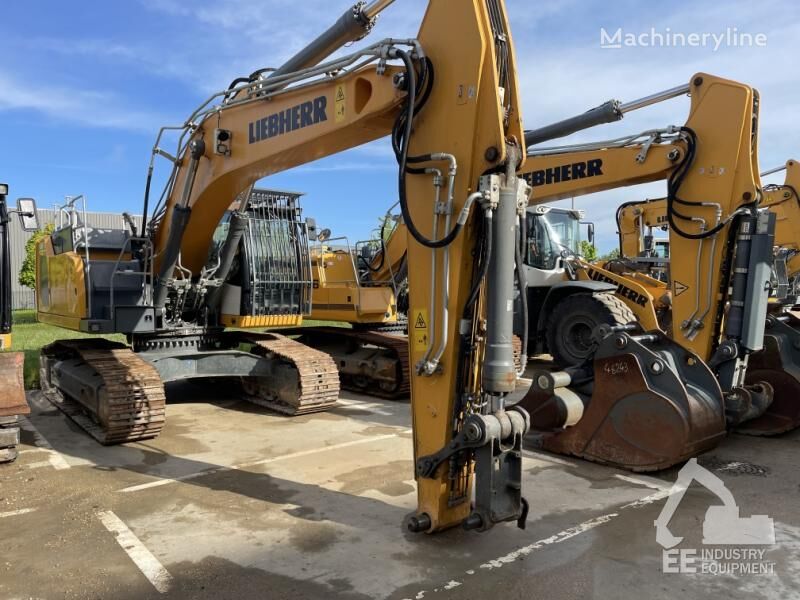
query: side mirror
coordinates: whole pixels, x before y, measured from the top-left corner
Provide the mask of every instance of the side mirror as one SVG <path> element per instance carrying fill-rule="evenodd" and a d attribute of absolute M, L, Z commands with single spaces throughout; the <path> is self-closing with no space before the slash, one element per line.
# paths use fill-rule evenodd
<path fill-rule="evenodd" d="M 19 198 L 17 201 L 17 210 L 20 220 L 22 229 L 27 232 L 31 232 L 38 231 L 39 228 L 37 212 L 35 200 L 32 198 Z"/>
<path fill-rule="evenodd" d="M 323 243 L 331 237 L 331 230 L 327 228 L 325 228 L 319 232 L 317 236 L 317 240 L 322 243 Z"/>
<path fill-rule="evenodd" d="M 587 226 L 587 240 L 590 245 L 594 246 L 595 242 L 595 226 L 593 222 L 584 222 Z"/>
<path fill-rule="evenodd" d="M 307 234 L 309 241 L 317 241 L 318 237 L 317 227 L 316 222 L 314 218 L 306 218 L 306 224 Z"/>

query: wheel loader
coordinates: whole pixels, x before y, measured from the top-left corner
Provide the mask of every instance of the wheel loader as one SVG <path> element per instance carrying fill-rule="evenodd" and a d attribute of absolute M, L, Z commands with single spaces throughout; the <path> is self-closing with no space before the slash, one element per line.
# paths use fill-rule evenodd
<path fill-rule="evenodd" d="M 30 198 L 18 198 L 16 211 L 9 211 L 7 205 L 8 185 L 4 183 L 0 185 L 0 463 L 11 462 L 17 458 L 16 446 L 19 442 L 18 418 L 30 413 L 24 389 L 24 354 L 20 352 L 12 352 L 12 314 L 10 236 L 9 227 L 11 214 L 17 212 L 23 231 L 34 231 L 38 229 L 36 208 L 34 200 Z"/>
<path fill-rule="evenodd" d="M 84 333 L 125 333 L 128 345 L 94 339 L 56 342 L 42 351 L 42 381 L 47 395 L 103 444 L 157 436 L 164 423 L 164 382 L 196 377 L 226 377 L 242 383 L 245 393 L 293 414 L 330 407 L 338 393 L 338 376 L 331 356 L 275 333 L 250 333 L 251 328 L 296 325 L 311 311 L 313 292 L 307 225 L 291 197 L 260 198 L 252 193 L 257 180 L 386 136 L 398 162 L 397 192 L 407 238 L 410 315 L 425 315 L 426 334 L 408 341 L 412 362 L 424 358 L 427 338 L 442 349 L 437 368 L 410 374 L 414 461 L 419 505 L 405 523 L 410 531 L 431 533 L 458 525 L 481 532 L 508 520 L 524 527 L 528 506 L 522 495 L 522 439 L 529 425 L 527 412 L 505 402 L 515 387 L 511 311 L 515 246 L 508 233 L 531 188 L 517 173 L 526 160 L 514 47 L 503 0 L 430 0 L 417 38 L 376 40 L 329 59 L 334 52 L 366 35 L 377 17 L 393 0 L 355 4 L 331 27 L 276 70 L 260 69 L 212 95 L 179 126 L 160 130 L 148 169 L 141 228 L 101 232 L 87 227 L 78 202 L 65 209 L 71 218 L 38 248 L 38 319 Z M 161 194 L 151 193 L 156 158 L 167 162 L 166 185 Z M 218 228 L 227 210 L 228 224 Z"/>

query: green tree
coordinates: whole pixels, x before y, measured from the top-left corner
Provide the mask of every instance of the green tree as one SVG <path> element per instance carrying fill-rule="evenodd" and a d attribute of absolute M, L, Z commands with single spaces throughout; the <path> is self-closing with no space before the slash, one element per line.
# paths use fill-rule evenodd
<path fill-rule="evenodd" d="M 615 248 L 606 254 L 600 257 L 600 260 L 605 261 L 609 261 L 614 260 L 620 258 L 620 252 L 618 248 Z"/>
<path fill-rule="evenodd" d="M 36 231 L 26 243 L 25 248 L 25 257 L 21 267 L 18 280 L 21 285 L 35 290 L 36 254 L 36 248 L 40 240 L 54 231 L 54 226 L 50 224 L 43 229 Z"/>
<path fill-rule="evenodd" d="M 597 252 L 597 248 L 587 240 L 581 240 L 580 242 L 579 251 L 580 255 L 586 260 L 590 262 L 597 260 L 598 256 Z"/>

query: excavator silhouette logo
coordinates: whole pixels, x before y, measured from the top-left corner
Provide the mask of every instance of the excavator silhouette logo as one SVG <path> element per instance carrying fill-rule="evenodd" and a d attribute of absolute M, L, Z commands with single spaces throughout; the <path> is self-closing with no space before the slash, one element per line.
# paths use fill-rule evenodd
<path fill-rule="evenodd" d="M 697 481 L 719 497 L 723 504 L 710 506 L 706 512 L 703 527 L 703 545 L 775 545 L 774 520 L 766 515 L 755 515 L 745 518 L 741 517 L 733 496 L 719 477 L 703 467 L 693 457 L 680 471 L 678 477 L 671 489 L 667 502 L 655 522 L 657 542 L 666 549 L 672 548 L 681 542 L 683 538 L 672 535 L 668 526 L 686 491 L 693 481 Z"/>

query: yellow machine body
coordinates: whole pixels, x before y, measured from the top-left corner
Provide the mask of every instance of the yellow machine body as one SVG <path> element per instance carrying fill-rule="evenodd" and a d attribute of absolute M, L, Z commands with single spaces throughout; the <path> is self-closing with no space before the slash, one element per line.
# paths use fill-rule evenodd
<path fill-rule="evenodd" d="M 365 285 L 360 282 L 356 264 L 357 257 L 351 250 L 323 248 L 312 249 L 311 262 L 313 281 L 312 311 L 310 317 L 314 319 L 354 323 L 366 323 L 370 324 L 393 323 L 397 321 L 397 309 L 394 291 L 390 283 L 369 285 Z"/>

